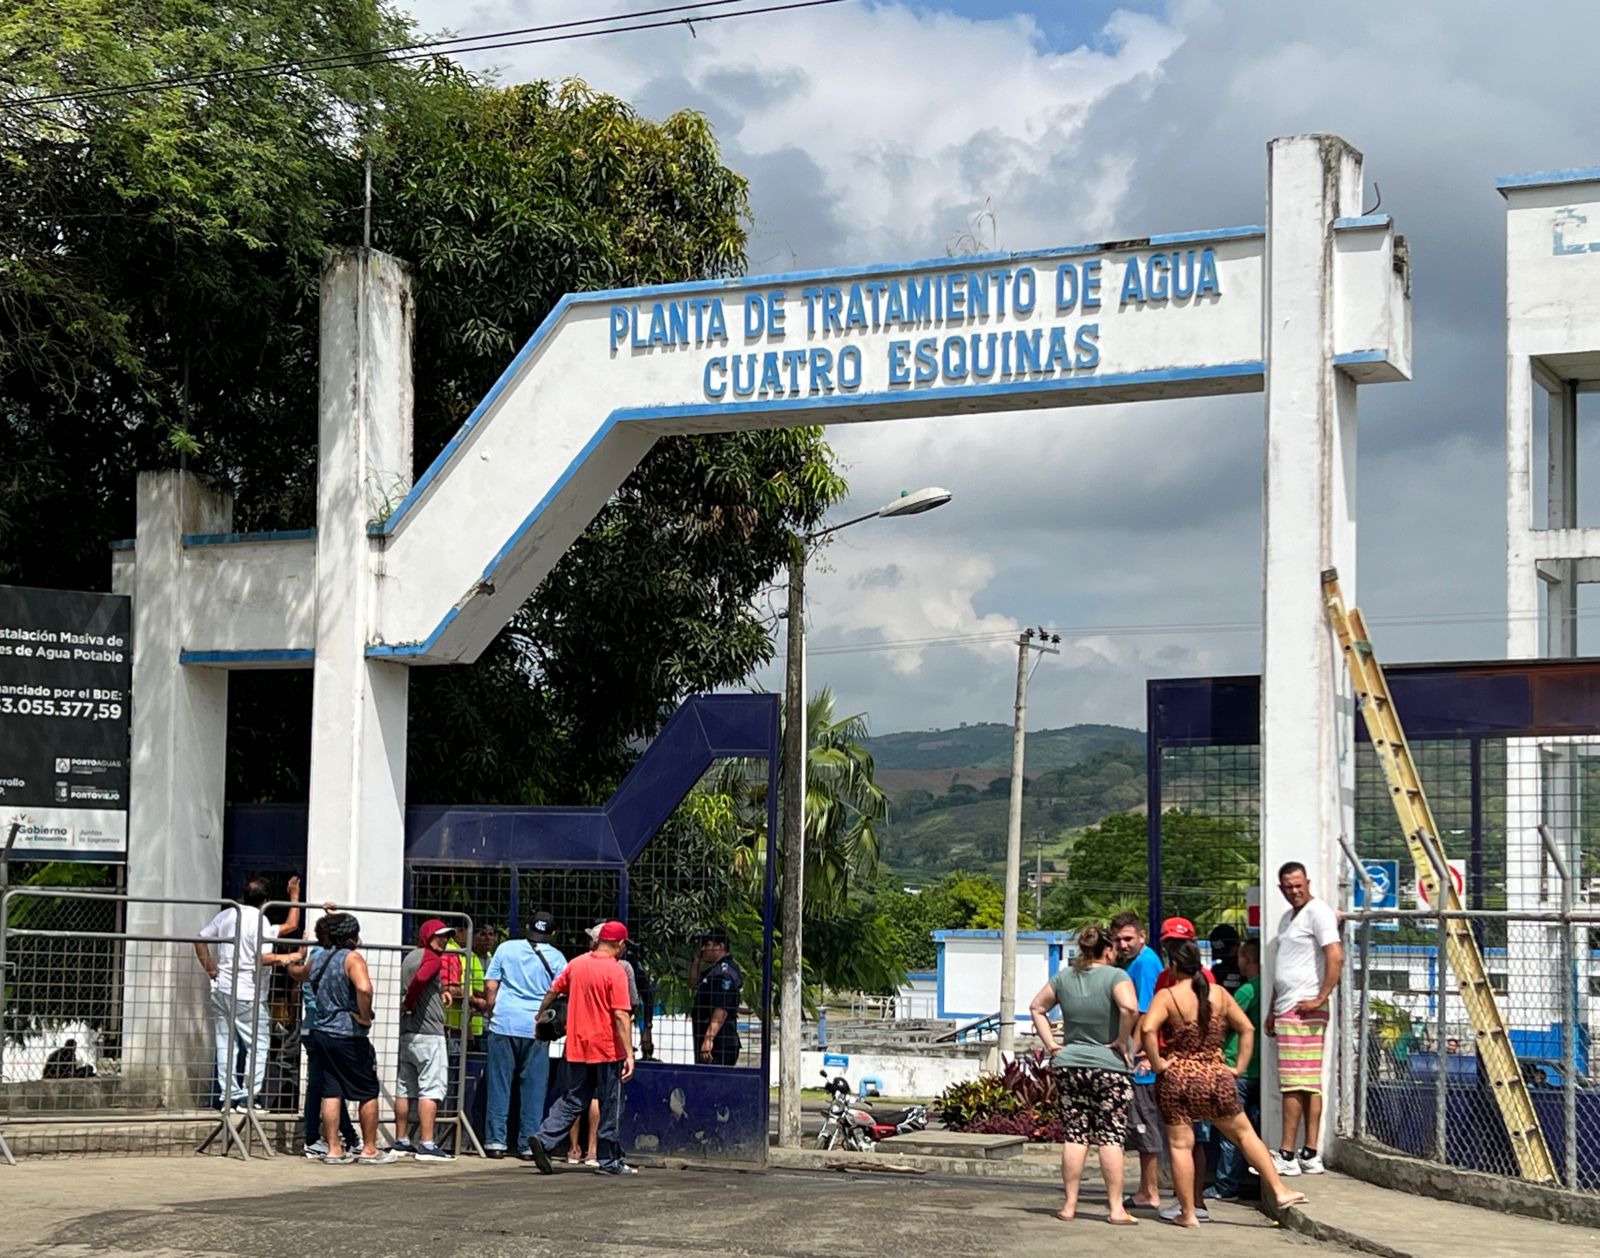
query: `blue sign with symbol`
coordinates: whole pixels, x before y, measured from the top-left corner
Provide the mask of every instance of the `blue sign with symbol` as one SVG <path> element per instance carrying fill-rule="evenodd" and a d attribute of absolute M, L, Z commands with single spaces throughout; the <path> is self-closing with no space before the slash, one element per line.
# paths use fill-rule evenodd
<path fill-rule="evenodd" d="M 1354 891 L 1354 904 L 1356 909 L 1393 910 L 1399 908 L 1399 873 L 1397 860 L 1369 860 L 1363 862 L 1364 870 L 1372 885 L 1373 900 L 1368 905 L 1365 883 L 1358 879 Z M 1373 922 L 1375 929 L 1398 930 L 1398 920 Z"/>
<path fill-rule="evenodd" d="M 848 1055 L 828 1053 L 824 1055 L 823 1064 L 825 1068 L 843 1070 L 848 1069 L 849 1061 Z"/>

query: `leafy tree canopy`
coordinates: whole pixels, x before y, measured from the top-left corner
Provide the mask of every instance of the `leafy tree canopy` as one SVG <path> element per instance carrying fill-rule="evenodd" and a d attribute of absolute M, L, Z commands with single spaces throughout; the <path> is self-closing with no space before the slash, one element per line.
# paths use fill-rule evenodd
<path fill-rule="evenodd" d="M 416 446 L 419 468 L 432 458 L 560 296 L 570 290 L 737 274 L 743 268 L 748 206 L 744 180 L 725 166 L 705 118 L 685 111 L 657 123 L 578 83 L 498 87 L 443 60 L 252 78 L 0 110 L 0 581 L 104 589 L 110 540 L 132 534 L 135 472 L 183 465 L 234 493 L 236 528 L 303 527 L 314 523 L 317 287 L 324 251 L 362 242 L 365 166 L 372 169 L 371 241 L 410 262 L 416 279 Z M 738 681 L 772 652 L 753 600 L 784 563 L 792 533 L 815 525 L 844 488 L 817 429 L 661 442 L 476 666 L 424 671 L 413 680 L 410 794 L 414 801 L 580 802 L 604 797 L 629 760 L 629 742 L 652 732 L 683 693 Z M 0 12 L 0 104 L 103 85 L 357 52 L 415 40 L 413 25 L 380 0 L 127 5 L 115 0 L 18 0 Z M 252 754 L 230 756 L 230 796 L 240 800 L 302 797 L 309 721 L 308 678 L 234 678 L 234 743 Z"/>
<path fill-rule="evenodd" d="M 1221 921 L 1243 926 L 1247 887 L 1256 880 L 1257 842 L 1241 820 L 1170 809 L 1162 817 L 1162 884 L 1167 912 L 1191 917 L 1202 932 Z M 1148 820 L 1144 815 L 1120 813 L 1108 817 L 1081 835 L 1072 850 L 1066 880 L 1051 886 L 1044 901 L 1043 924 L 1050 929 L 1074 929 L 1088 921 L 1103 922 L 1121 910 L 1144 913 L 1149 897 Z"/>
<path fill-rule="evenodd" d="M 974 929 L 1002 929 L 1004 918 L 1004 886 L 990 875 L 957 870 L 931 885 L 910 891 L 896 883 L 891 874 L 885 873 L 874 890 L 871 902 L 884 923 L 900 964 L 907 970 L 930 970 L 937 962 L 937 949 L 931 933 L 937 930 Z M 1032 905 L 1019 902 L 1019 928 L 1033 929 Z"/>

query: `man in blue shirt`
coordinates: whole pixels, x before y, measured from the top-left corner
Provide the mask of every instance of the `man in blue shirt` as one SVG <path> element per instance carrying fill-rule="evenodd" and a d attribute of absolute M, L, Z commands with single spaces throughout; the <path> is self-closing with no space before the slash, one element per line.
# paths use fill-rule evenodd
<path fill-rule="evenodd" d="M 512 1077 L 517 1078 L 520 1097 L 516 1149 L 523 1160 L 531 1160 L 529 1142 L 542 1123 L 549 1078 L 549 1044 L 536 1038 L 535 1026 L 540 1005 L 554 980 L 567 965 L 564 955 L 549 943 L 554 924 L 550 914 L 540 912 L 529 921 L 525 940 L 509 940 L 495 950 L 485 977 L 484 999 L 490 1019 L 488 1035 L 485 1152 L 491 1158 L 503 1158 L 507 1150 L 507 1129 Z"/>
<path fill-rule="evenodd" d="M 1135 1059 L 1136 1070 L 1125 1148 L 1138 1153 L 1140 1162 L 1140 1183 L 1131 1200 L 1132 1205 L 1156 1208 L 1160 1205 L 1159 1170 L 1164 1128 L 1155 1097 L 1155 1076 L 1140 1050 Z M 1141 1018 L 1134 1030 L 1135 1044 L 1142 1042 L 1142 1016 L 1148 1012 L 1164 964 L 1147 944 L 1147 936 L 1141 918 L 1135 913 L 1124 913 L 1111 918 L 1110 927 L 1117 963 L 1128 975 L 1134 986 Z"/>

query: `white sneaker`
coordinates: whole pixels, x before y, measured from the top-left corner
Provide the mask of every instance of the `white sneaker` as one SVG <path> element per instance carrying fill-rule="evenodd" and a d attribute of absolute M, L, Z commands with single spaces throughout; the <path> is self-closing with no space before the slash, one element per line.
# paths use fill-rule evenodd
<path fill-rule="evenodd" d="M 1301 1172 L 1308 1175 L 1325 1174 L 1325 1166 L 1319 1153 L 1308 1158 L 1303 1156 L 1298 1159 L 1298 1165 Z"/>
<path fill-rule="evenodd" d="M 1160 1210 L 1160 1217 L 1166 1220 L 1172 1220 L 1178 1218 L 1182 1212 L 1181 1206 L 1175 1203 Z M 1200 1207 L 1195 1210 L 1196 1219 L 1203 1222 L 1210 1220 L 1210 1216 L 1206 1208 Z"/>
<path fill-rule="evenodd" d="M 1273 1150 L 1271 1156 L 1274 1169 L 1280 1177 L 1287 1177 L 1298 1176 L 1302 1174 L 1302 1168 L 1300 1162 L 1294 1158 L 1284 1158 L 1278 1150 Z"/>

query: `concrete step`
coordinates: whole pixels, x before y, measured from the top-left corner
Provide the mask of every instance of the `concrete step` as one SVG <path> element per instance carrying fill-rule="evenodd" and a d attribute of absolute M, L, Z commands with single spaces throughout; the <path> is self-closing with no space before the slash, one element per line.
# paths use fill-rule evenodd
<path fill-rule="evenodd" d="M 929 1130 L 895 1136 L 879 1144 L 887 1151 L 931 1156 L 989 1160 L 1021 1159 L 1027 1143 L 1022 1136 L 995 1135 Z"/>

